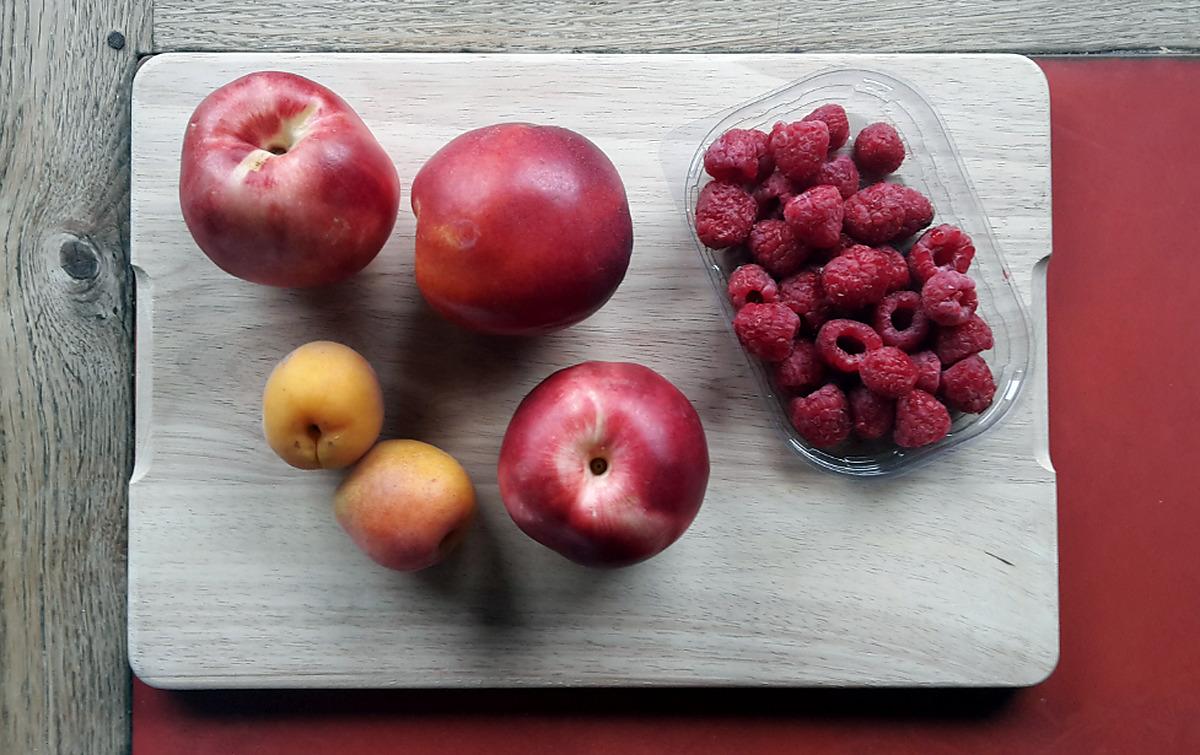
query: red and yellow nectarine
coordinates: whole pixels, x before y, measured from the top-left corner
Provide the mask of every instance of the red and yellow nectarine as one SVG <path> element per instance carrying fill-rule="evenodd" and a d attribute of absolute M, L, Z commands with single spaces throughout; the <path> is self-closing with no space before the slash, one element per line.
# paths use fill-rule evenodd
<path fill-rule="evenodd" d="M 417 219 L 415 269 L 417 283 L 427 303 L 450 321 L 484 333 L 522 335 L 545 333 L 575 324 L 595 312 L 611 297 L 626 273 L 633 245 L 632 223 L 623 183 L 609 158 L 587 138 L 566 128 L 507 122 L 471 131 L 454 138 L 427 161 L 414 179 L 411 202 Z"/>

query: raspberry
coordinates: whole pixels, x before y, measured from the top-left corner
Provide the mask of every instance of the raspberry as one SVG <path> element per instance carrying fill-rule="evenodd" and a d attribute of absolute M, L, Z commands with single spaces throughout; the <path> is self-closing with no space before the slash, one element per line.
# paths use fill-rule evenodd
<path fill-rule="evenodd" d="M 766 219 L 754 224 L 749 234 L 749 249 L 754 260 L 776 278 L 781 278 L 791 275 L 800 269 L 807 256 L 807 250 L 798 241 L 789 225 L 781 219 Z"/>
<path fill-rule="evenodd" d="M 936 394 L 940 385 L 941 373 L 941 362 L 933 351 L 925 350 L 909 356 L 918 369 L 919 376 L 915 388 L 932 394 Z"/>
<path fill-rule="evenodd" d="M 736 245 L 745 241 L 752 227 L 757 214 L 757 206 L 752 197 L 739 186 L 714 181 L 706 184 L 700 193 L 696 207 L 696 231 L 701 243 L 710 248 L 724 248 Z"/>
<path fill-rule="evenodd" d="M 889 270 L 887 292 L 890 293 L 907 289 L 912 281 L 906 260 L 901 253 L 891 246 L 885 245 L 874 248 L 888 257 L 889 263 L 888 272 Z"/>
<path fill-rule="evenodd" d="M 906 448 L 914 448 L 930 444 L 942 438 L 949 432 L 951 420 L 948 410 L 933 395 L 921 390 L 912 390 L 897 401 L 894 433 L 893 438 L 897 445 Z"/>
<path fill-rule="evenodd" d="M 900 186 L 897 193 L 904 207 L 905 217 L 899 236 L 905 238 L 911 236 L 932 223 L 934 211 L 929 199 L 915 189 L 905 186 Z"/>
<path fill-rule="evenodd" d="M 952 270 L 943 270 L 931 277 L 922 288 L 922 306 L 929 319 L 940 325 L 947 326 L 960 325 L 966 322 L 976 311 L 978 304 L 975 282 L 968 276 Z"/>
<path fill-rule="evenodd" d="M 806 340 L 796 340 L 791 353 L 782 361 L 775 365 L 774 372 L 775 384 L 780 391 L 791 393 L 803 393 L 813 390 L 824 383 L 826 370 L 824 364 L 819 358 L 814 344 Z"/>
<path fill-rule="evenodd" d="M 914 244 L 909 253 L 908 262 L 914 279 L 922 285 L 940 270 L 954 270 L 960 273 L 966 273 L 973 259 L 975 251 L 971 238 L 964 232 L 955 226 L 943 224 L 926 231 Z"/>
<path fill-rule="evenodd" d="M 937 336 L 935 350 L 943 365 L 949 365 L 974 354 L 991 349 L 994 345 L 993 333 L 988 325 L 976 313 L 965 324 L 940 328 Z"/>
<path fill-rule="evenodd" d="M 742 307 L 738 312 L 733 322 L 736 333 L 744 348 L 752 355 L 771 362 L 779 361 L 787 357 L 792 349 L 792 344 L 799 326 L 799 317 L 787 307 L 778 303 L 768 303 L 762 304 L 750 303 Z"/>
<path fill-rule="evenodd" d="M 895 402 L 872 392 L 863 386 L 856 386 L 848 392 L 848 401 L 854 435 L 863 440 L 874 440 L 884 437 L 893 428 L 895 413 Z"/>
<path fill-rule="evenodd" d="M 890 261 L 886 255 L 868 247 L 858 246 L 845 251 L 824 266 L 821 276 L 822 285 L 826 295 L 833 305 L 848 310 L 852 310 L 878 303 L 885 296 L 889 280 Z"/>
<path fill-rule="evenodd" d="M 927 317 L 921 306 L 921 299 L 918 293 L 911 291 L 901 291 L 886 296 L 876 308 L 873 323 L 884 344 L 908 351 L 916 350 L 924 343 L 930 332 L 930 325 Z"/>
<path fill-rule="evenodd" d="M 769 148 L 778 169 L 791 180 L 801 182 L 807 181 L 816 174 L 825 158 L 829 145 L 829 128 L 823 121 L 815 120 L 806 122 L 800 121 L 788 124 L 776 123 L 770 135 Z"/>
<path fill-rule="evenodd" d="M 816 341 L 817 352 L 826 363 L 840 371 L 848 373 L 858 372 L 860 363 L 865 353 L 882 347 L 882 342 L 878 333 L 864 323 L 847 319 L 835 319 L 827 322 L 820 328 Z"/>
<path fill-rule="evenodd" d="M 853 152 L 854 160 L 862 172 L 878 175 L 891 174 L 899 168 L 905 157 L 904 145 L 894 127 L 885 123 L 875 123 L 862 128 L 855 140 Z"/>
<path fill-rule="evenodd" d="M 824 294 L 819 273 L 812 271 L 805 271 L 785 279 L 779 283 L 779 301 L 787 306 L 800 317 L 810 330 L 815 333 L 829 318 L 830 306 Z"/>
<path fill-rule="evenodd" d="M 836 246 L 840 237 L 843 219 L 843 200 L 835 187 L 822 185 L 811 188 L 792 198 L 784 207 L 784 218 L 791 227 L 797 239 L 803 244 L 814 247 L 825 248 Z"/>
<path fill-rule="evenodd" d="M 776 170 L 752 191 L 752 195 L 758 205 L 760 218 L 769 217 L 783 206 L 784 196 L 789 198 L 797 192 L 791 181 Z"/>
<path fill-rule="evenodd" d="M 895 347 L 884 346 L 864 354 L 859 365 L 859 374 L 865 387 L 884 397 L 897 398 L 913 390 L 918 378 L 918 369 L 906 353 Z"/>
<path fill-rule="evenodd" d="M 859 190 L 860 177 L 857 168 L 848 156 L 841 155 L 823 163 L 812 181 L 814 185 L 826 185 L 835 187 L 843 200 L 848 198 Z"/>
<path fill-rule="evenodd" d="M 792 424 L 800 435 L 813 446 L 823 448 L 837 445 L 848 438 L 851 428 L 851 423 L 848 402 L 842 389 L 833 384 L 828 384 L 805 397 L 793 399 L 790 405 L 790 416 Z"/>
<path fill-rule="evenodd" d="M 730 183 L 750 183 L 769 174 L 771 167 L 770 157 L 767 147 L 769 136 L 758 130 L 732 129 L 723 134 L 709 146 L 704 155 L 704 168 L 711 176 L 719 181 Z M 765 167 L 766 173 L 761 172 Z"/>
<path fill-rule="evenodd" d="M 769 148 L 769 134 L 758 130 L 750 130 L 752 137 L 757 144 L 758 152 L 758 171 L 756 176 L 756 180 L 760 181 L 764 180 L 772 174 L 775 170 L 774 159 Z"/>
<path fill-rule="evenodd" d="M 944 371 L 941 377 L 941 387 L 944 399 L 950 408 L 967 413 L 981 413 L 991 405 L 996 391 L 996 387 L 992 373 L 985 361 L 977 354 L 960 360 Z"/>
<path fill-rule="evenodd" d="M 837 150 L 845 144 L 849 136 L 849 122 L 845 109 L 839 104 L 827 104 L 818 107 L 811 113 L 803 118 L 802 121 L 821 121 L 825 123 L 829 132 L 829 145 L 827 149 L 831 152 Z"/>
<path fill-rule="evenodd" d="M 752 264 L 738 266 L 729 277 L 727 285 L 728 294 L 735 309 L 740 309 L 748 303 L 772 303 L 778 300 L 778 288 L 773 278 L 760 266 Z"/>
<path fill-rule="evenodd" d="M 844 202 L 844 227 L 849 235 L 864 244 L 871 245 L 884 244 L 897 237 L 903 227 L 906 216 L 904 204 L 895 184 L 877 183 L 860 190 Z"/>

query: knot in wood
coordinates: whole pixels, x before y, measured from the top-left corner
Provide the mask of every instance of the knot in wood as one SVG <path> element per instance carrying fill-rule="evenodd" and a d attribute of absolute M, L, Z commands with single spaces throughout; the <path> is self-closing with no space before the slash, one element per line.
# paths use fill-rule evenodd
<path fill-rule="evenodd" d="M 73 280 L 88 281 L 95 279 L 99 272 L 100 265 L 99 254 L 95 247 L 87 240 L 75 237 L 70 237 L 61 244 L 60 251 L 60 266 Z"/>

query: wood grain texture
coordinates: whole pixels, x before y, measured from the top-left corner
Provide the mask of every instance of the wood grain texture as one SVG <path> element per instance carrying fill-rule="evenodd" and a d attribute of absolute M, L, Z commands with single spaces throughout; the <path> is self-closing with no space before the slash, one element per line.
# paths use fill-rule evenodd
<path fill-rule="evenodd" d="M 658 684 L 1026 684 L 1044 677 L 1057 657 L 1057 621 L 1054 477 L 1035 457 L 1045 458 L 1044 360 L 1034 386 L 1004 423 L 963 450 L 895 480 L 863 482 L 821 473 L 786 450 L 715 301 L 676 195 L 678 152 L 690 159 L 696 144 L 672 142 L 671 131 L 826 66 L 873 65 L 914 83 L 936 104 L 1003 242 L 1020 295 L 1035 312 L 1034 266 L 1049 253 L 1049 125 L 1046 83 L 1033 63 L 1017 56 L 718 56 L 230 55 L 170 54 L 151 59 L 135 81 L 131 255 L 138 268 L 137 456 L 130 496 L 130 655 L 139 677 L 163 686 L 458 686 Z M 414 226 L 406 190 L 417 169 L 441 144 L 467 128 L 510 119 L 550 122 L 583 131 L 609 154 L 625 179 L 637 240 L 630 273 L 610 303 L 594 317 L 562 333 L 531 340 L 484 339 L 445 324 L 424 307 L 411 280 Z M 375 263 L 349 283 L 324 291 L 279 291 L 237 281 L 221 273 L 197 250 L 181 219 L 176 193 L 180 142 L 189 113 L 210 90 L 238 75 L 265 67 L 288 69 L 323 81 L 356 107 L 396 161 L 406 191 L 395 233 Z M 553 370 L 588 358 L 637 360 L 664 373 L 694 401 L 709 434 L 714 469 L 706 502 L 690 532 L 661 556 L 631 569 L 602 573 L 578 568 L 523 536 L 506 516 L 496 492 L 495 458 L 508 418 L 522 396 Z M 295 345 L 318 338 L 339 339 L 364 353 L 380 372 L 388 404 L 385 437 L 418 437 L 447 449 L 462 461 L 478 486 L 479 525 L 455 559 L 426 573 L 404 576 L 376 567 L 354 549 L 332 518 L 329 501 L 340 475 L 294 471 L 274 457 L 261 437 L 259 401 L 270 366 Z"/>
<path fill-rule="evenodd" d="M 1200 50 L 1200 31 L 1195 0 L 1064 2 L 1052 0 L 969 0 L 940 4 L 907 0 L 861 3 L 815 0 L 786 7 L 773 0 L 746 0 L 742 2 L 669 0 L 505 2 L 501 0 L 467 0 L 463 2 L 368 0 L 351 3 L 317 0 L 155 0 L 155 44 L 158 51 L 209 50 L 480 51 L 759 52 L 954 52 L 975 51 L 1072 52 L 1126 50 Z"/>
<path fill-rule="evenodd" d="M 129 96 L 137 50 L 150 47 L 149 3 L 136 0 L 68 2 L 35 0 L 3 4 L 0 14 L 0 226 L 4 254 L 0 262 L 0 562 L 0 753 L 125 753 L 129 747 L 130 678 L 125 651 L 126 485 L 132 457 L 132 285 L 127 259 Z"/>

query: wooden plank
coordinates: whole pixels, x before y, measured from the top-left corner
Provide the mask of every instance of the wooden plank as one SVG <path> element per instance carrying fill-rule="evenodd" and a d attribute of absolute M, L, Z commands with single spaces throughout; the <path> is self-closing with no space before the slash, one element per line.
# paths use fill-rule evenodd
<path fill-rule="evenodd" d="M 155 44 L 158 51 L 186 50 L 505 51 L 726 52 L 929 52 L 1008 51 L 1034 53 L 1169 49 L 1184 51 L 1200 49 L 1200 25 L 1194 0 L 1063 2 L 1052 0 L 1020 0 L 996 3 L 982 0 L 941 4 L 901 0 L 855 3 L 821 0 L 785 5 L 775 0 L 698 0 L 634 0 L 579 3 L 568 0 L 516 3 L 493 0 L 450 2 L 371 0 L 349 3 L 332 0 L 155 0 Z"/>
<path fill-rule="evenodd" d="M 150 48 L 149 0 L 23 0 L 3 5 L 0 20 L 0 229 L 4 255 L 0 259 L 0 424 L 0 753 L 127 753 L 130 746 L 130 677 L 125 650 L 126 481 L 131 460 L 132 287 L 127 264 L 129 93 L 138 50 Z"/>
<path fill-rule="evenodd" d="M 1042 323 L 1033 267 L 1049 253 L 1049 124 L 1046 80 L 1029 60 L 1014 56 L 228 55 L 172 54 L 156 57 L 140 71 L 134 91 L 132 260 L 139 267 L 138 450 L 130 503 L 130 653 L 139 677 L 166 686 L 435 686 L 608 684 L 1027 684 L 1044 677 L 1057 656 L 1057 623 L 1054 477 L 1045 464 L 1044 360 L 1037 363 L 1036 385 L 994 431 L 924 468 L 894 480 L 856 481 L 819 472 L 786 450 L 717 305 L 671 185 L 698 145 L 696 133 L 674 142 L 672 131 L 827 66 L 868 66 L 913 82 L 936 104 L 991 219 L 1020 295 Z M 554 123 L 583 131 L 609 154 L 626 182 L 637 240 L 629 275 L 607 306 L 582 324 L 551 336 L 519 342 L 471 336 L 429 313 L 412 283 L 413 222 L 406 191 L 417 169 L 441 144 L 467 128 L 512 119 Z M 269 66 L 312 76 L 332 87 L 356 107 L 396 162 L 406 192 L 395 232 L 376 262 L 349 283 L 321 292 L 280 291 L 240 282 L 220 272 L 197 249 L 181 219 L 176 192 L 180 142 L 191 110 L 212 89 L 238 75 Z M 708 431 L 714 469 L 704 507 L 687 536 L 649 563 L 610 574 L 578 568 L 521 535 L 499 504 L 494 465 L 504 426 L 520 398 L 550 371 L 588 358 L 636 360 L 663 372 L 694 401 Z M 480 492 L 480 524 L 453 561 L 420 575 L 399 575 L 375 566 L 349 544 L 328 510 L 339 474 L 299 472 L 276 460 L 260 436 L 260 390 L 273 363 L 295 345 L 318 338 L 338 339 L 364 352 L 380 373 L 389 407 L 384 437 L 420 437 L 460 457 Z M 921 182 L 935 156 L 907 162 L 900 178 Z"/>

